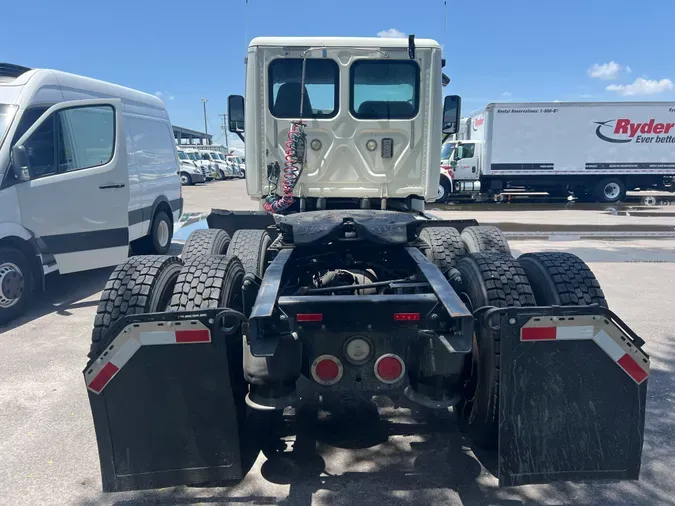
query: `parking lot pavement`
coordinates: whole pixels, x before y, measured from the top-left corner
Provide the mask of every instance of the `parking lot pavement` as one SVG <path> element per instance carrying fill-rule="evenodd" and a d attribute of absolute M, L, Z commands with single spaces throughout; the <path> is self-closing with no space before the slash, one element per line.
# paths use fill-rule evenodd
<path fill-rule="evenodd" d="M 102 494 L 95 437 L 81 372 L 86 362 L 92 322 L 100 292 L 110 269 L 51 278 L 50 287 L 40 303 L 21 320 L 1 330 L 0 339 L 0 504 L 17 505 L 109 505 L 126 506 L 136 504 L 372 504 L 563 504 L 674 504 L 675 486 L 671 471 L 675 466 L 675 327 L 672 320 L 672 288 L 675 284 L 675 240 L 579 240 L 557 241 L 529 239 L 511 242 L 515 254 L 540 250 L 561 250 L 577 253 L 589 263 L 603 286 L 611 308 L 647 341 L 646 350 L 652 357 L 652 372 L 649 381 L 642 474 L 638 483 L 578 484 L 569 483 L 497 489 L 496 480 L 481 463 L 490 468 L 494 461 L 488 454 L 476 459 L 463 435 L 458 432 L 450 414 L 429 421 L 407 406 L 396 407 L 385 399 L 378 400 L 381 418 L 371 409 L 348 410 L 337 417 L 337 423 L 301 430 L 296 440 L 289 439 L 295 458 L 291 461 L 266 461 L 261 455 L 243 482 L 230 487 L 181 487 L 136 493 Z M 185 188 L 186 210 L 194 212 L 219 207 L 243 210 L 244 186 L 240 180 Z"/>

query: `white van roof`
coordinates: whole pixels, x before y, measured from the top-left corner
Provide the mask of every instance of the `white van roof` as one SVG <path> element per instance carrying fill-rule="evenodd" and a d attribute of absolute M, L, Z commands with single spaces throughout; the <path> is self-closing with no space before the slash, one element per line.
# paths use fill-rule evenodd
<path fill-rule="evenodd" d="M 408 48 L 408 38 L 357 37 L 257 37 L 250 42 L 249 47 L 264 46 L 278 47 L 282 46 L 317 47 L 352 47 L 375 48 Z M 439 43 L 432 39 L 415 39 L 415 47 L 422 48 L 440 49 Z"/>
<path fill-rule="evenodd" d="M 68 90 L 73 95 L 66 100 L 101 98 L 121 98 L 129 113 L 140 107 L 146 115 L 152 110 L 152 116 L 168 118 L 164 104 L 159 98 L 153 95 L 115 84 L 62 71 L 47 69 L 32 69 L 25 71 L 13 79 L 8 74 L 0 83 L 0 95 L 5 90 L 9 98 L 13 98 L 16 102 L 30 99 L 41 88 L 57 85 L 63 91 Z"/>

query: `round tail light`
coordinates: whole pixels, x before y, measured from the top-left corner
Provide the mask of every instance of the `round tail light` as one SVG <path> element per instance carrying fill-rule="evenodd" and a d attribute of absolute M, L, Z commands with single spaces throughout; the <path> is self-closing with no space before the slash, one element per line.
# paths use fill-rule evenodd
<path fill-rule="evenodd" d="M 342 378 L 343 372 L 343 367 L 341 362 L 338 358 L 331 355 L 323 355 L 318 357 L 312 362 L 311 369 L 312 376 L 316 382 L 325 385 L 332 385 L 338 382 Z"/>
<path fill-rule="evenodd" d="M 392 354 L 385 354 L 378 358 L 374 367 L 374 371 L 377 378 L 382 382 L 387 384 L 391 384 L 395 383 L 401 379 L 405 373 L 405 365 L 403 361 L 399 356 Z"/>

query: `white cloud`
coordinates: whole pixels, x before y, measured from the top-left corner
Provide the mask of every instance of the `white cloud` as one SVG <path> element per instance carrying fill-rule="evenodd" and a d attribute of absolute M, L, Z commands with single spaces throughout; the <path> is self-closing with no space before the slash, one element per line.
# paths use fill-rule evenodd
<path fill-rule="evenodd" d="M 625 69 L 624 69 L 626 73 L 631 73 L 632 71 L 631 67 L 629 66 L 625 66 Z"/>
<path fill-rule="evenodd" d="M 592 78 L 606 80 L 613 80 L 617 79 L 622 71 L 631 72 L 630 67 L 625 67 L 611 60 L 609 63 L 598 64 L 598 63 L 592 65 L 587 71 L 588 75 Z"/>
<path fill-rule="evenodd" d="M 507 91 L 506 91 L 501 94 L 502 97 L 508 98 L 512 96 L 512 93 Z"/>
<path fill-rule="evenodd" d="M 173 101 L 175 98 L 175 96 L 171 95 L 169 98 L 169 100 Z"/>
<path fill-rule="evenodd" d="M 395 28 L 389 28 L 391 29 L 383 30 L 377 33 L 377 36 L 383 38 L 405 38 L 406 34 L 402 32 Z"/>
<path fill-rule="evenodd" d="M 157 91 L 153 94 L 156 96 L 160 98 L 163 96 L 163 92 L 159 91 Z"/>
<path fill-rule="evenodd" d="M 632 84 L 624 85 L 613 84 L 606 87 L 606 90 L 615 92 L 621 96 L 651 95 L 673 90 L 675 87 L 673 83 L 670 79 L 650 80 L 640 77 L 638 77 Z"/>

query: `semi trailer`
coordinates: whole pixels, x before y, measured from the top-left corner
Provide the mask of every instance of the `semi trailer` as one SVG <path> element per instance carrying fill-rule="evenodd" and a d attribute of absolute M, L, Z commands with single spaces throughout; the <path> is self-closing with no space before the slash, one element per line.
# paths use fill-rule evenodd
<path fill-rule="evenodd" d="M 554 196 L 574 195 L 582 201 L 617 202 L 623 200 L 628 190 L 648 190 L 675 191 L 675 102 L 612 102 L 554 103 L 495 103 L 463 120 L 457 135 L 444 146 L 445 155 L 442 159 L 442 173 L 453 180 L 453 185 L 438 193 L 448 198 L 450 188 L 456 196 L 470 196 L 477 198 L 481 194 L 491 195 L 510 189 L 547 192 Z"/>
<path fill-rule="evenodd" d="M 180 256 L 133 257 L 115 269 L 102 294 L 95 319 L 89 360 L 83 372 L 95 426 L 104 492 L 242 480 L 261 451 L 272 460 L 283 453 L 279 415 L 302 402 L 298 392 L 321 403 L 378 395 L 436 410 L 452 410 L 470 444 L 498 452 L 498 478 L 501 486 L 581 479 L 638 479 L 640 469 L 649 360 L 643 340 L 609 308 L 598 281 L 582 259 L 567 253 L 533 253 L 514 257 L 501 231 L 469 220 L 438 220 L 424 212 L 424 202 L 436 199 L 441 133 L 452 136 L 460 122 L 461 100 L 456 96 L 442 97 L 442 61 L 439 43 L 411 36 L 407 39 L 355 38 L 255 38 L 247 54 L 246 95 L 228 97 L 228 130 L 246 139 L 247 192 L 261 207 L 256 213 L 214 209 L 208 217 L 209 228 L 192 232 Z"/>

